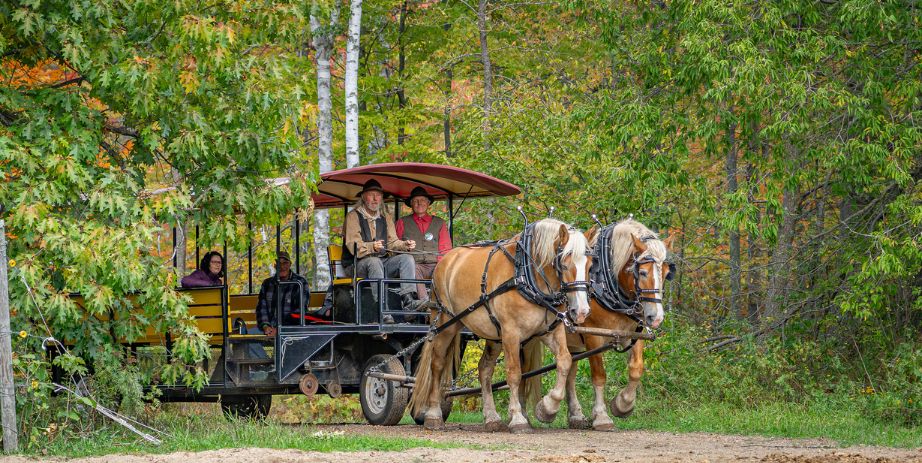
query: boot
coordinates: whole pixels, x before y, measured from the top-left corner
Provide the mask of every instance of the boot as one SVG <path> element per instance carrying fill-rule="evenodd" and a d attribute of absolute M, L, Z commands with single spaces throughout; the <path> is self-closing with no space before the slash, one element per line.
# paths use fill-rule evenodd
<path fill-rule="evenodd" d="M 422 301 L 416 298 L 415 293 L 406 293 L 402 295 L 402 311 L 413 312 L 417 311 Z"/>

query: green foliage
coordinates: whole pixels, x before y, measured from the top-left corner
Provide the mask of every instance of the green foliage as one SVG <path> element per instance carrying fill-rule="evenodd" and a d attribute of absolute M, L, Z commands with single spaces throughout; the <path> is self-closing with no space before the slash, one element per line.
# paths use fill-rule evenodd
<path fill-rule="evenodd" d="M 199 363 L 209 355 L 206 340 L 187 313 L 186 301 L 173 290 L 178 281 L 168 267 L 170 255 L 157 252 L 169 238 L 162 226 L 194 220 L 203 225 L 205 237 L 212 243 L 225 237 L 236 213 L 257 224 L 272 223 L 306 201 L 313 181 L 312 174 L 294 172 L 287 187 L 273 187 L 264 178 L 288 175 L 301 155 L 299 99 L 305 94 L 304 59 L 296 54 L 304 26 L 301 3 L 230 2 L 205 5 L 192 2 L 82 2 L 47 1 L 0 5 L 0 78 L 0 179 L 0 203 L 5 204 L 11 263 L 10 286 L 14 330 L 36 336 L 18 347 L 17 377 L 31 400 L 21 405 L 27 417 L 48 406 L 51 385 L 39 339 L 53 337 L 68 346 L 67 354 L 54 360 L 66 377 L 92 375 L 95 396 L 121 396 L 127 405 L 138 406 L 144 376 L 122 344 L 151 332 L 171 332 L 174 340 L 173 357 L 156 375 L 167 381 L 200 387 L 207 378 Z M 60 417 L 42 415 L 33 425 Z"/>

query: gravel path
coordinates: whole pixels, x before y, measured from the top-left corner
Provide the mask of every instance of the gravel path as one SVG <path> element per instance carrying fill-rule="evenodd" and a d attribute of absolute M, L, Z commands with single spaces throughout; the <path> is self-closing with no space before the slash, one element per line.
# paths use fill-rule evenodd
<path fill-rule="evenodd" d="M 359 461 L 382 463 L 442 462 L 457 463 L 485 463 L 523 461 L 554 463 L 585 463 L 638 461 L 657 462 L 808 462 L 823 463 L 844 462 L 853 463 L 922 462 L 922 449 L 901 449 L 864 446 L 841 448 L 831 441 L 819 439 L 793 439 L 721 435 L 701 433 L 678 434 L 641 431 L 624 431 L 604 432 L 542 429 L 530 434 L 485 433 L 479 425 L 450 425 L 446 431 L 428 432 L 417 426 L 382 427 L 365 425 L 311 426 L 312 431 L 336 432 L 342 431 L 349 435 L 368 435 L 423 439 L 473 445 L 490 450 L 420 448 L 399 452 L 343 452 L 325 453 L 256 448 L 232 449 L 202 452 L 182 452 L 160 455 L 112 455 L 101 457 L 64 460 L 60 459 L 43 461 L 66 461 L 76 463 L 134 463 L 263 462 L 281 463 L 310 461 L 315 462 L 348 463 Z M 0 458 L 0 463 L 31 463 L 37 460 L 19 457 Z"/>

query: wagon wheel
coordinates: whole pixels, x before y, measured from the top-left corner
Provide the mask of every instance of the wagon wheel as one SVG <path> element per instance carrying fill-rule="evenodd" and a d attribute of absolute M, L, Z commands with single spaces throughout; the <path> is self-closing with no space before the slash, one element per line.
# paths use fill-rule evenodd
<path fill-rule="evenodd" d="M 307 373 L 300 378 L 299 383 L 299 388 L 302 393 L 309 398 L 313 398 L 317 392 L 319 388 L 319 380 L 315 375 L 311 373 Z"/>
<path fill-rule="evenodd" d="M 396 425 L 402 417 L 407 406 L 409 395 L 408 390 L 396 382 L 368 376 L 370 369 L 380 363 L 385 362 L 378 370 L 383 373 L 405 376 L 406 373 L 400 361 L 391 355 L 381 354 L 371 357 L 364 366 L 360 386 L 360 400 L 364 416 L 370 424 L 379 425 Z"/>
<path fill-rule="evenodd" d="M 236 418 L 260 420 L 264 419 L 268 414 L 271 407 L 272 395 L 247 395 L 245 396 L 222 396 L 220 401 L 221 408 L 226 417 L 231 418 Z"/>

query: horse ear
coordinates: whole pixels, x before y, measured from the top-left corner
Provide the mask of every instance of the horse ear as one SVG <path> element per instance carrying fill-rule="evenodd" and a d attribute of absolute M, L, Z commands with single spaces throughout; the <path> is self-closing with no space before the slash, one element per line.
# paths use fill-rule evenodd
<path fill-rule="evenodd" d="M 589 230 L 585 232 L 585 236 L 590 246 L 594 246 L 599 236 L 599 228 L 597 225 L 593 225 Z"/>
<path fill-rule="evenodd" d="M 569 232 L 567 226 L 561 223 L 559 230 L 559 235 L 557 239 L 555 244 L 557 248 L 562 248 L 568 243 L 569 237 Z"/>
<path fill-rule="evenodd" d="M 632 232 L 632 235 L 631 235 L 635 248 L 638 252 L 643 252 L 647 250 L 647 245 L 640 239 L 634 234 Z"/>
<path fill-rule="evenodd" d="M 672 249 L 672 245 L 677 235 L 673 234 L 671 234 L 663 241 L 666 248 L 668 249 Z"/>

